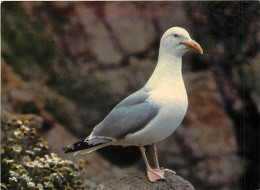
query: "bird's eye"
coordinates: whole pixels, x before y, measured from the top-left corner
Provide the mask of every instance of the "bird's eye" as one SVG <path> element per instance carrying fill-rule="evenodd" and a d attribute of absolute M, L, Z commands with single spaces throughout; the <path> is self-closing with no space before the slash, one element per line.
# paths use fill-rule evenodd
<path fill-rule="evenodd" d="M 174 34 L 174 37 L 177 38 L 180 36 L 178 34 Z"/>

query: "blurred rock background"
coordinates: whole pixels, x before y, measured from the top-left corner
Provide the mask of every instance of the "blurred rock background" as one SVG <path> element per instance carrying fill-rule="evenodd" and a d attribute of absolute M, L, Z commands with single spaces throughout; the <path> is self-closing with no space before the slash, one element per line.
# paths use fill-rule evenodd
<path fill-rule="evenodd" d="M 204 51 L 203 56 L 190 53 L 184 56 L 183 61 L 184 78 L 189 98 L 189 106 L 187 114 L 182 124 L 175 133 L 158 145 L 161 165 L 174 169 L 183 177 L 194 185 L 195 189 L 256 189 L 260 187 L 260 156 L 259 152 L 260 146 L 260 58 L 259 47 L 260 37 L 259 2 L 62 2 L 3 2 L 1 16 L 1 50 L 2 54 L 1 63 L 1 117 L 3 123 L 14 115 L 32 121 L 41 131 L 41 135 L 48 141 L 50 148 L 61 156 L 72 159 L 79 158 L 63 154 L 61 148 L 89 134 L 94 126 L 122 99 L 143 86 L 151 74 L 156 64 L 160 39 L 165 30 L 173 26 L 180 26 L 186 28 L 194 39 L 200 43 Z M 97 183 L 101 183 L 140 170 L 145 170 L 138 150 L 134 147 L 123 148 L 119 147 L 109 147 L 99 152 L 79 157 L 87 160 L 86 177 Z"/>

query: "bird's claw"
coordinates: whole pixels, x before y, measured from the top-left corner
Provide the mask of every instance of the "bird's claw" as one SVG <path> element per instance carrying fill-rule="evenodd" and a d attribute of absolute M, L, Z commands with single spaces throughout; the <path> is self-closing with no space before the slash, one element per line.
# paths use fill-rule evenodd
<path fill-rule="evenodd" d="M 173 173 L 171 174 L 176 174 L 176 172 L 172 170 L 168 169 L 166 169 L 162 168 L 163 171 Z"/>
<path fill-rule="evenodd" d="M 161 179 L 165 179 L 164 176 L 165 171 L 164 170 L 156 169 L 148 169 L 147 171 L 147 175 L 150 182 L 154 182 Z"/>
<path fill-rule="evenodd" d="M 165 179 L 164 174 L 165 172 L 169 172 L 173 174 L 176 174 L 176 172 L 172 170 L 168 169 L 165 169 L 161 167 L 160 169 L 148 169 L 147 171 L 147 175 L 150 182 L 154 182 L 161 179 Z"/>

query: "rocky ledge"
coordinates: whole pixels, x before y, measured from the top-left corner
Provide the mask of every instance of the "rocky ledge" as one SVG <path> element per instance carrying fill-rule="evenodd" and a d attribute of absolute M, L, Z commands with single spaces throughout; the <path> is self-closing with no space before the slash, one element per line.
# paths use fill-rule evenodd
<path fill-rule="evenodd" d="M 137 190 L 142 189 L 142 190 L 146 189 L 153 190 L 168 190 L 172 189 L 177 190 L 194 190 L 194 187 L 191 185 L 192 184 L 181 177 L 168 172 L 165 173 L 165 180 L 160 180 L 153 183 L 149 182 L 144 172 L 138 172 L 122 177 L 122 178 L 109 181 L 103 184 L 98 185 L 95 189 L 96 190 L 119 190 L 117 189 L 124 190 L 129 190 L 133 189 Z"/>

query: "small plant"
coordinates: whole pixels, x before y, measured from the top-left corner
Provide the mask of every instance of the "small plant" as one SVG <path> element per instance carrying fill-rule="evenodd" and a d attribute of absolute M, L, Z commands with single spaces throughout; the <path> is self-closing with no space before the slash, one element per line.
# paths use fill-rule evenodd
<path fill-rule="evenodd" d="M 49 148 L 47 142 L 37 136 L 36 129 L 29 127 L 29 121 L 23 121 L 15 119 L 14 120 L 2 125 L 1 167 L 1 189 L 41 190 L 46 189 L 50 190 L 55 189 L 62 189 L 66 190 L 73 189 L 85 189 L 84 185 L 80 179 L 80 175 L 83 171 L 84 165 L 84 161 L 80 160 L 78 165 L 68 160 L 64 160 L 54 153 L 49 153 Z"/>

